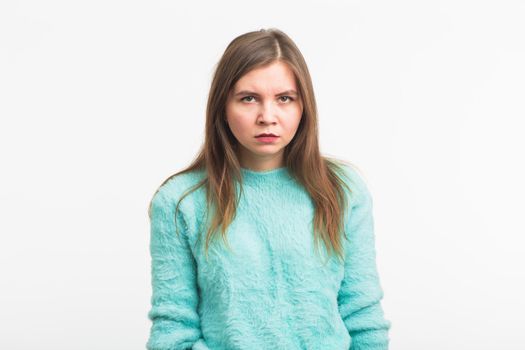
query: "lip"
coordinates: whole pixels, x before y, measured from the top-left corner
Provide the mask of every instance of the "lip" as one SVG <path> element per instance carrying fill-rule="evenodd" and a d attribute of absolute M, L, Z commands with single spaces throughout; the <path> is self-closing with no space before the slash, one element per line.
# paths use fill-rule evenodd
<path fill-rule="evenodd" d="M 256 138 L 259 142 L 266 143 L 271 143 L 276 141 L 279 137 L 280 136 L 258 136 L 260 137 L 256 137 Z"/>
<path fill-rule="evenodd" d="M 262 133 L 258 135 L 257 134 L 256 138 L 263 137 L 277 137 L 279 136 L 272 133 Z"/>

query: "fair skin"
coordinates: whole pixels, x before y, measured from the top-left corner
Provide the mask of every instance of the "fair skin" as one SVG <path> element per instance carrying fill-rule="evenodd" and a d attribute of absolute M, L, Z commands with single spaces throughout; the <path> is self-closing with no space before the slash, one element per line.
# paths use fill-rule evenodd
<path fill-rule="evenodd" d="M 230 93 L 226 105 L 226 114 L 227 122 L 233 134 L 239 142 L 239 160 L 242 167 L 256 171 L 265 171 L 284 166 L 283 158 L 284 150 L 293 138 L 299 125 L 303 110 L 303 104 L 298 92 L 293 72 L 288 65 L 277 60 L 269 65 L 252 70 L 239 79 Z M 273 142 L 263 142 L 255 136 L 263 133 L 272 133 L 278 136 Z"/>

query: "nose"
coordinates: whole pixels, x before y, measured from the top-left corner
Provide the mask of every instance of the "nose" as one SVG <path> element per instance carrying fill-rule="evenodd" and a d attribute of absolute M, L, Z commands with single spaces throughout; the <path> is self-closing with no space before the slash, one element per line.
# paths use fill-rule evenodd
<path fill-rule="evenodd" d="M 262 104 L 261 105 L 261 109 L 259 112 L 257 122 L 259 124 L 271 123 L 275 123 L 276 118 L 275 109 L 273 103 L 273 101 L 269 101 Z"/>

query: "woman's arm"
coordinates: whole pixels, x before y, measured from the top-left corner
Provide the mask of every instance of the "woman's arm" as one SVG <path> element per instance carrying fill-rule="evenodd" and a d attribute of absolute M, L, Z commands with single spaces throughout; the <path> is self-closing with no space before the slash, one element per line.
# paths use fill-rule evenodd
<path fill-rule="evenodd" d="M 383 297 L 383 292 L 380 282 L 376 265 L 376 260 L 372 197 L 365 183 L 355 171 L 350 171 L 352 193 L 350 205 L 351 209 L 350 215 L 345 223 L 345 231 L 350 241 L 345 241 L 346 247 L 345 274 L 339 292 L 338 299 L 339 309 L 343 320 L 352 340 L 350 350 L 388 350 L 389 339 L 388 332 L 391 326 L 391 322 L 385 319 L 380 301 Z"/>
<path fill-rule="evenodd" d="M 152 201 L 150 224 L 151 281 L 152 285 L 151 308 L 147 316 L 152 322 L 149 338 L 146 345 L 148 350 L 180 350 L 185 349 L 208 350 L 201 333 L 199 316 L 197 310 L 199 299 L 196 278 L 196 264 L 186 238 L 187 231 L 183 216 L 179 210 L 177 221 L 179 234 L 176 233 L 175 220 L 175 205 L 166 193 L 163 187 L 155 195 Z"/>

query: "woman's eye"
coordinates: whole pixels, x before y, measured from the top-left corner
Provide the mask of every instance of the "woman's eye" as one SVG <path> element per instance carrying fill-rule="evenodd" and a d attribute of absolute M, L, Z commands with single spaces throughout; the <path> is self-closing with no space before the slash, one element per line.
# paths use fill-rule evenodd
<path fill-rule="evenodd" d="M 284 103 L 290 102 L 294 100 L 292 97 L 288 96 L 282 96 L 278 98 L 282 101 L 280 102 L 286 102 Z M 254 96 L 246 96 L 242 98 L 241 97 L 241 101 L 247 102 L 251 102 L 254 100 Z"/>
<path fill-rule="evenodd" d="M 251 102 L 246 100 L 246 99 L 253 98 L 253 96 L 248 96 L 241 98 L 241 102 L 242 101 Z"/>

